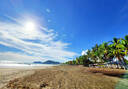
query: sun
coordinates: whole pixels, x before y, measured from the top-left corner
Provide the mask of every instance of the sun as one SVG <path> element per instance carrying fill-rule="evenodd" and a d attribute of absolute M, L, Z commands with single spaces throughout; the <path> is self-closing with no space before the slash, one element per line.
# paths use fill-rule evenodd
<path fill-rule="evenodd" d="M 24 25 L 25 30 L 27 30 L 31 31 L 35 29 L 36 29 L 36 24 L 32 21 L 27 21 Z"/>
<path fill-rule="evenodd" d="M 23 21 L 22 26 L 22 32 L 24 35 L 33 36 L 38 33 L 39 29 L 37 22 L 33 20 L 25 20 L 27 21 Z"/>

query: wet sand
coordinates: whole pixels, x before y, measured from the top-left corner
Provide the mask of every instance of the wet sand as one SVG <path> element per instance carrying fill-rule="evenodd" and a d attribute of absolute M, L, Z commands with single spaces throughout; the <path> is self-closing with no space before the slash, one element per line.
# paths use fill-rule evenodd
<path fill-rule="evenodd" d="M 27 75 L 23 77 L 22 77 L 18 75 L 19 78 L 15 78 L 13 74 L 13 76 L 12 80 L 5 86 L 1 89 L 115 89 L 115 88 L 118 83 L 118 81 L 121 79 L 118 77 L 105 75 L 101 73 L 92 73 L 87 70 L 90 69 L 85 67 L 79 66 L 59 66 L 50 68 L 42 69 L 38 69 L 26 70 L 20 75 Z M 10 80 L 11 78 L 11 77 L 9 78 Z M 13 71 L 15 71 L 14 69 Z M 8 78 L 6 79 L 8 80 Z"/>

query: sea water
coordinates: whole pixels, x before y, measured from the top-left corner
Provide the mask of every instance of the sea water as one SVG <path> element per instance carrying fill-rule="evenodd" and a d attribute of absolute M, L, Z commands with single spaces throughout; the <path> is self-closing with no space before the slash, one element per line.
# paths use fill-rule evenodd
<path fill-rule="evenodd" d="M 56 66 L 58 65 L 46 64 L 15 64 L 17 63 L 13 64 L 5 64 L 7 63 L 4 64 L 0 63 L 0 68 L 27 68 L 40 67 L 47 67 L 52 66 Z"/>

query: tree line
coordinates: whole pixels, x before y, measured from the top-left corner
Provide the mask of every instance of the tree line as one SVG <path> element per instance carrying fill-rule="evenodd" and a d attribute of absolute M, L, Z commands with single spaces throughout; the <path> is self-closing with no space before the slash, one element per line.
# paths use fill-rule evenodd
<path fill-rule="evenodd" d="M 101 63 L 99 64 L 106 63 L 113 63 L 115 58 L 116 60 L 117 58 L 116 62 L 118 65 L 122 65 L 126 68 L 124 69 L 128 69 L 127 63 L 128 65 L 128 60 L 126 58 L 128 55 L 128 35 L 127 35 L 123 38 L 113 38 L 113 40 L 108 42 L 102 42 L 104 43 L 97 45 L 99 44 L 97 44 L 86 52 L 86 54 L 78 57 L 72 61 L 69 61 L 64 64 L 80 65 L 83 65 L 88 66 L 90 64 L 94 64 L 98 63 L 96 64 Z"/>

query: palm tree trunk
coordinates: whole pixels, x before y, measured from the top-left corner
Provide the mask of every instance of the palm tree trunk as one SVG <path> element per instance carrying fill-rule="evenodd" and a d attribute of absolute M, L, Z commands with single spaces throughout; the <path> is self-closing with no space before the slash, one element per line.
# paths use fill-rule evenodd
<path fill-rule="evenodd" d="M 128 67 L 126 63 L 125 64 L 125 60 L 123 56 L 122 55 L 122 60 L 121 61 L 126 71 L 128 68 Z"/>
<path fill-rule="evenodd" d="M 118 66 L 119 62 L 118 64 L 119 60 L 119 58 L 117 57 L 116 59 L 118 59 L 118 61 L 116 60 L 116 68 L 119 69 L 119 64 Z"/>
<path fill-rule="evenodd" d="M 117 57 L 119 61 L 119 63 L 118 63 L 121 67 L 122 68 L 122 64 L 126 70 L 127 69 L 126 64 L 125 64 L 124 57 L 122 56 L 120 57 L 119 56 Z M 120 64 L 119 63 L 120 63 Z"/>
<path fill-rule="evenodd" d="M 118 65 L 120 63 L 121 69 L 123 64 L 123 66 L 125 70 L 128 69 L 127 65 L 124 60 L 124 57 L 122 55 L 121 57 L 117 56 L 119 62 Z M 120 66 L 118 66 L 118 67 L 119 67 Z"/>

